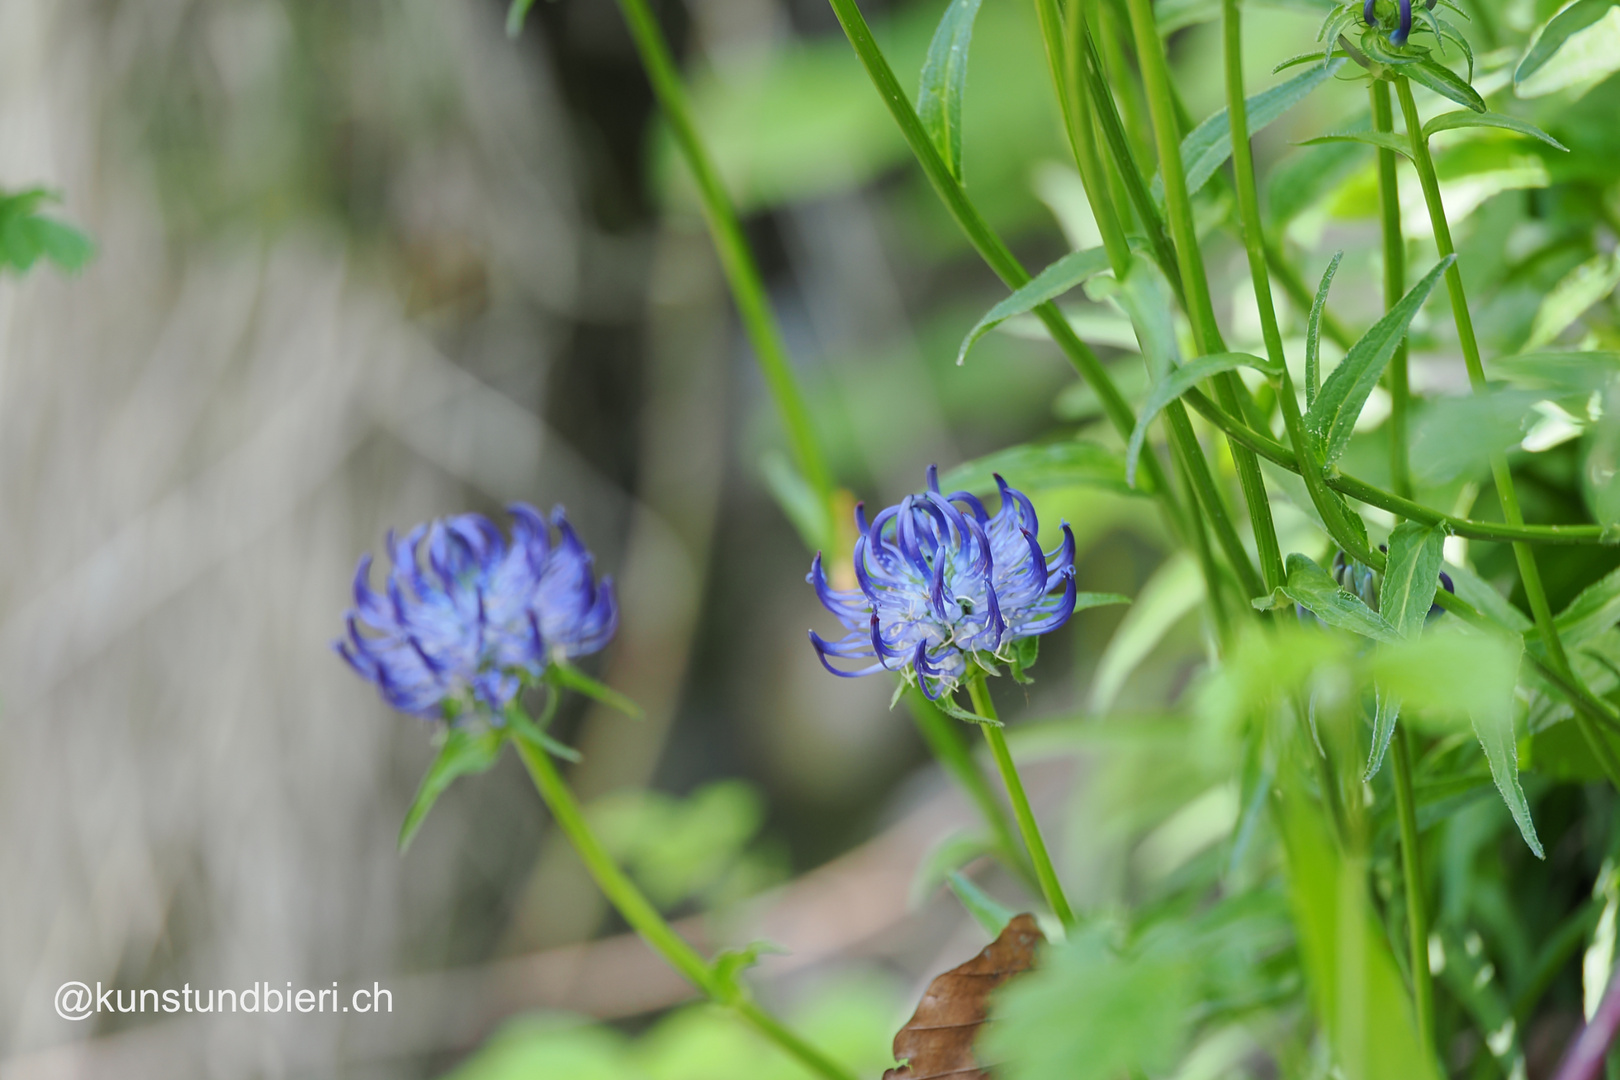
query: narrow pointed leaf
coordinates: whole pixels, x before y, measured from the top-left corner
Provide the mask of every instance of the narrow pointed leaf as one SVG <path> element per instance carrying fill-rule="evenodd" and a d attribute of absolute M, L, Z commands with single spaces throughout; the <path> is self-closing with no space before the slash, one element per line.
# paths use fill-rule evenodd
<path fill-rule="evenodd" d="M 1369 130 L 1331 133 L 1300 141 L 1299 146 L 1317 146 L 1335 143 L 1358 143 L 1392 151 L 1411 159 L 1411 150 L 1409 142 L 1403 137 L 1390 132 L 1373 131 Z"/>
<path fill-rule="evenodd" d="M 1370 782 L 1380 770 L 1393 737 L 1399 715 L 1400 703 L 1393 695 L 1375 690 L 1374 731 L 1369 759 L 1363 780 Z"/>
<path fill-rule="evenodd" d="M 1508 130 L 1537 139 L 1561 151 L 1568 152 L 1568 148 L 1537 126 L 1521 119 L 1490 112 L 1480 113 L 1464 110 L 1460 110 L 1438 115 L 1424 124 L 1423 131 L 1425 138 L 1431 138 L 1436 132 L 1471 127 L 1487 127 Z"/>
<path fill-rule="evenodd" d="M 1280 368 L 1267 359 L 1244 353 L 1218 353 L 1197 359 L 1172 370 L 1167 377 L 1155 385 L 1143 407 L 1128 443 L 1126 457 L 1126 476 L 1128 482 L 1134 482 L 1135 471 L 1144 443 L 1148 426 L 1167 405 L 1207 378 L 1242 367 L 1250 367 L 1272 376 L 1280 375 Z"/>
<path fill-rule="evenodd" d="M 1553 17 L 1537 34 L 1514 72 L 1514 84 L 1522 83 L 1547 63 L 1562 47 L 1571 36 L 1597 22 L 1616 4 L 1616 0 L 1577 0 Z"/>
<path fill-rule="evenodd" d="M 1307 414 L 1307 426 L 1318 442 L 1324 466 L 1334 464 L 1346 449 L 1363 406 L 1416 315 L 1442 274 L 1455 260 L 1455 255 L 1444 258 L 1352 347 L 1341 364 L 1329 376 Z"/>
<path fill-rule="evenodd" d="M 1101 248 L 1094 248 L 1070 253 L 1049 266 L 1033 279 L 991 309 L 973 326 L 959 347 L 957 363 L 962 365 L 969 350 L 984 334 L 1011 317 L 1025 313 L 1067 292 L 1109 267 L 1107 253 Z"/>
<path fill-rule="evenodd" d="M 1612 293 L 1620 283 L 1620 255 L 1600 253 L 1569 271 L 1543 298 L 1536 313 L 1524 351 L 1534 351 L 1550 343 L 1577 321 L 1586 311 Z"/>
<path fill-rule="evenodd" d="M 1454 72 L 1429 58 L 1424 57 L 1400 68 L 1401 73 L 1418 83 L 1478 113 L 1487 112 L 1484 101 L 1468 82 Z"/>
<path fill-rule="evenodd" d="M 918 113 L 924 127 L 941 154 L 953 176 L 960 180 L 962 175 L 962 106 L 973 26 L 982 0 L 951 0 L 937 27 L 921 72 L 918 96 Z"/>
<path fill-rule="evenodd" d="M 1370 608 L 1358 597 L 1340 587 L 1330 574 L 1308 557 L 1298 553 L 1292 553 L 1286 558 L 1286 582 L 1276 590 L 1287 600 L 1304 607 L 1329 626 L 1382 642 L 1399 641 L 1399 635 L 1381 615 Z M 1275 606 L 1277 601 L 1275 597 L 1257 602 L 1261 605 Z"/>
<path fill-rule="evenodd" d="M 1432 607 L 1439 583 L 1445 534 L 1441 529 L 1405 521 L 1392 532 L 1389 542 L 1388 558 L 1379 596 L 1380 614 L 1402 637 L 1413 637 L 1420 633 Z"/>
<path fill-rule="evenodd" d="M 571 665 L 561 661 L 553 661 L 547 670 L 547 677 L 557 686 L 575 690 L 635 719 L 644 717 L 643 710 L 633 701 L 626 696 L 589 677 Z"/>
<path fill-rule="evenodd" d="M 1321 325 L 1325 311 L 1325 307 L 1334 277 L 1345 253 L 1341 250 L 1336 252 L 1321 280 L 1308 317 L 1307 327 L 1305 384 L 1308 410 L 1314 405 L 1320 386 L 1320 349 Z"/>
<path fill-rule="evenodd" d="M 1026 492 L 1043 491 L 1077 486 L 1096 487 L 1127 494 L 1142 494 L 1126 482 L 1124 456 L 1118 449 L 1085 439 L 1068 439 L 1055 442 L 1017 445 L 959 465 L 940 477 L 942 491 L 965 490 L 982 496 L 997 492 L 995 476 L 999 474 L 1013 487 Z"/>
<path fill-rule="evenodd" d="M 991 937 L 998 937 L 1015 916 L 1015 912 L 995 900 L 959 871 L 952 870 L 946 877 L 947 884 L 966 910 Z"/>
<path fill-rule="evenodd" d="M 476 729 L 452 727 L 447 730 L 440 751 L 425 773 L 402 825 L 398 841 L 399 851 L 406 850 L 437 800 L 457 777 L 487 771 L 498 759 L 503 740 L 502 732 L 495 728 Z"/>
<path fill-rule="evenodd" d="M 1190 195 L 1196 193 L 1230 157 L 1232 152 L 1230 120 L 1227 110 L 1222 109 L 1201 123 L 1181 141 L 1180 153 Z M 1247 98 L 1245 108 L 1251 138 L 1275 121 L 1333 76 L 1346 62 L 1343 57 L 1336 57 L 1324 65 L 1310 68 L 1282 83 Z M 1154 198 L 1163 204 L 1163 179 L 1156 175 L 1152 183 Z"/>

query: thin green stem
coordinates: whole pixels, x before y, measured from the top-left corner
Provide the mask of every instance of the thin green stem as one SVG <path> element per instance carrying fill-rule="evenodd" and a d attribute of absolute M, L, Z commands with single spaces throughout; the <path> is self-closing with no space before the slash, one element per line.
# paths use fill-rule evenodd
<path fill-rule="evenodd" d="M 1004 804 L 994 793 L 960 733 L 961 723 L 947 716 L 913 684 L 905 692 L 906 701 L 918 728 L 934 756 L 968 795 L 988 827 L 1005 864 L 1033 887 L 1040 887 L 1033 868 L 1016 838 Z"/>
<path fill-rule="evenodd" d="M 1402 864 L 1408 920 L 1408 941 L 1416 1018 L 1420 1043 L 1428 1053 L 1434 1050 L 1433 984 L 1428 959 L 1428 930 L 1415 799 L 1413 789 L 1409 730 L 1403 722 L 1392 739 L 1394 782 L 1401 841 Z"/>
<path fill-rule="evenodd" d="M 1033 864 L 1045 899 L 1064 926 L 1071 927 L 1076 921 L 1055 871 L 1001 727 L 995 723 L 980 724 L 999 770 L 1014 810 L 1014 815 Z M 978 715 L 994 721 L 997 717 L 985 680 L 984 672 L 975 666 L 967 684 L 973 706 Z"/>
<path fill-rule="evenodd" d="M 1301 315 L 1309 316 L 1314 300 L 1314 291 L 1308 286 L 1291 260 L 1287 258 L 1281 243 L 1266 239 L 1266 253 L 1272 272 Z M 1330 311 L 1323 310 L 1321 326 L 1323 333 L 1346 351 L 1354 345 L 1356 338 Z"/>
<path fill-rule="evenodd" d="M 1383 249 L 1385 310 L 1391 310 L 1405 294 L 1405 244 L 1402 232 L 1396 168 L 1398 155 L 1392 150 L 1379 147 L 1377 154 Z M 1390 434 L 1392 487 L 1397 494 L 1410 499 L 1413 493 L 1410 473 L 1408 436 L 1410 403 L 1408 344 L 1403 336 L 1388 367 L 1391 398 Z M 1393 133 L 1393 117 L 1388 85 L 1384 80 L 1374 80 L 1368 88 L 1375 131 Z"/>
<path fill-rule="evenodd" d="M 783 335 L 770 305 L 761 274 L 744 237 L 735 208 L 695 124 L 685 88 L 663 33 L 645 0 L 618 0 L 644 67 L 680 151 L 696 181 L 703 212 L 742 321 L 784 425 L 796 465 L 827 511 L 832 513 L 833 478 L 817 438 L 810 412 L 790 362 Z"/>
<path fill-rule="evenodd" d="M 1180 125 L 1163 42 L 1155 24 L 1152 0 L 1130 0 L 1128 5 L 1160 160 L 1167 216 L 1185 289 L 1188 312 L 1200 350 L 1205 354 L 1224 351 L 1198 241 L 1180 150 Z M 1240 445 L 1233 445 L 1232 453 L 1251 519 L 1262 574 L 1267 592 L 1283 583 L 1283 566 L 1268 497 L 1255 453 Z M 1244 416 L 1247 392 L 1234 373 L 1228 372 L 1213 380 L 1223 408 L 1235 415 Z"/>
<path fill-rule="evenodd" d="M 712 1000 L 727 1006 L 816 1074 L 831 1080 L 855 1080 L 855 1075 L 800 1038 L 746 997 L 730 992 L 711 966 L 696 950 L 680 937 L 614 861 L 592 831 L 575 797 L 546 752 L 522 738 L 512 739 L 540 795 L 603 892 L 628 923 L 661 956 Z"/>

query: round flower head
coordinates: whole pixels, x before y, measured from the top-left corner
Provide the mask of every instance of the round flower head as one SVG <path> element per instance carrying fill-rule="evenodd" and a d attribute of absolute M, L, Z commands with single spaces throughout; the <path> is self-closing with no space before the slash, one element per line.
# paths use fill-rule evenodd
<path fill-rule="evenodd" d="M 370 588 L 371 556 L 361 556 L 354 581 L 355 606 L 347 615 L 348 636 L 334 648 L 396 708 L 422 717 L 452 719 L 471 707 L 495 723 L 526 677 L 539 677 L 551 660 L 596 652 L 610 640 L 616 628 L 616 607 L 611 579 L 594 580 L 591 558 L 558 507 L 551 517 L 560 539 L 553 543 L 551 527 L 531 505 L 513 504 L 510 544 L 490 520 L 479 514 L 465 514 L 417 526 L 400 539 L 389 533 L 388 546 L 393 564 L 381 594 Z"/>
<path fill-rule="evenodd" d="M 996 475 L 1002 503 L 994 516 L 969 492 L 941 496 L 935 467 L 928 468 L 926 492 L 909 496 L 867 522 L 862 505 L 855 509 L 859 537 L 852 553 L 859 591 L 837 591 L 829 587 L 819 553 L 807 578 L 825 606 L 851 633 L 830 643 L 811 630 L 810 640 L 825 667 L 834 674 L 850 677 L 890 670 L 915 678 L 930 698 L 953 690 L 966 671 L 969 655 L 980 651 L 1008 659 L 1007 648 L 1018 640 L 1044 634 L 1063 625 L 1075 610 L 1074 539 L 1065 522 L 1062 543 L 1052 553 L 1043 553 L 1037 539 L 1039 523 L 1029 499 Z M 835 667 L 828 659 L 875 661 L 848 671 Z"/>

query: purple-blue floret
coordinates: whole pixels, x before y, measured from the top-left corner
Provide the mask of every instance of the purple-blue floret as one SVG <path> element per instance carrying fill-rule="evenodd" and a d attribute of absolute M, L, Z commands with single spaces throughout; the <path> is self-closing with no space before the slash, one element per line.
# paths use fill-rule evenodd
<path fill-rule="evenodd" d="M 942 496 L 935 467 L 929 466 L 926 491 L 910 496 L 867 521 L 863 505 L 856 508 L 858 535 L 852 555 L 858 590 L 831 589 L 818 553 L 807 578 L 823 604 L 850 633 L 831 643 L 812 630 L 809 637 L 823 665 L 835 675 L 852 677 L 893 670 L 916 680 L 930 699 L 952 691 L 966 673 L 969 656 L 982 652 L 1008 659 L 1007 648 L 1017 641 L 1054 631 L 1070 618 L 1076 605 L 1073 534 L 1064 522 L 1062 541 L 1052 552 L 1043 552 L 1038 541 L 1039 522 L 1029 498 L 996 475 L 1002 502 L 993 517 L 978 498 L 965 490 Z M 873 662 L 852 668 L 835 667 L 831 660 Z"/>
<path fill-rule="evenodd" d="M 1399 25 L 1387 35 L 1392 44 L 1404 45 L 1409 39 L 1413 24 L 1412 0 L 1398 0 L 1399 12 Z M 1364 22 L 1370 26 L 1377 24 L 1376 9 L 1376 0 L 1366 0 L 1363 14 Z M 1431 8 L 1435 5 L 1429 1 L 1426 6 Z"/>
<path fill-rule="evenodd" d="M 359 674 L 376 684 L 385 701 L 401 711 L 432 719 L 452 719 L 473 710 L 496 724 L 526 678 L 537 678 L 551 661 L 597 652 L 607 644 L 616 630 L 617 610 L 611 578 L 595 579 L 592 558 L 558 507 L 549 522 L 533 507 L 519 503 L 508 508 L 512 518 L 510 543 L 484 515 L 464 514 L 419 525 L 400 538 L 390 533 L 387 544 L 392 564 L 381 592 L 370 587 L 371 556 L 361 556 L 354 580 L 354 608 L 347 613 L 347 637 L 333 646 Z"/>

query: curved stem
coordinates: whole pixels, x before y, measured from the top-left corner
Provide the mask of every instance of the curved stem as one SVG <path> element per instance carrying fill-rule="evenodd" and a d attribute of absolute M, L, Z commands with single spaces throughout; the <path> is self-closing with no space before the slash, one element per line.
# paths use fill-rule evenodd
<path fill-rule="evenodd" d="M 1431 1054 L 1434 1047 L 1433 982 L 1428 959 L 1428 927 L 1412 776 L 1409 728 L 1401 722 L 1392 739 L 1392 757 L 1408 925 L 1408 944 L 1416 1019 L 1420 1043 Z"/>
<path fill-rule="evenodd" d="M 1045 898 L 1054 913 L 1066 927 L 1075 925 L 1075 918 L 1057 876 L 1001 728 L 998 724 L 989 723 L 980 725 L 990 746 L 1014 810 L 1014 814 Z M 967 683 L 971 700 L 977 714 L 991 720 L 998 719 L 986 685 L 984 672 L 975 666 Z"/>
<path fill-rule="evenodd" d="M 1205 355 L 1225 350 L 1214 313 L 1207 277 L 1199 247 L 1180 150 L 1180 125 L 1163 42 L 1156 27 L 1151 0 L 1130 0 L 1128 5 L 1160 160 L 1167 216 L 1185 289 L 1186 305 L 1200 349 Z M 1255 452 L 1234 443 L 1232 453 L 1252 523 L 1261 572 L 1267 592 L 1283 583 L 1283 565 L 1268 498 Z M 1247 391 L 1234 373 L 1227 372 L 1213 380 L 1223 408 L 1241 417 Z"/>
<path fill-rule="evenodd" d="M 736 211 L 695 124 L 682 80 L 659 25 L 644 0 L 618 0 L 644 67 L 682 156 L 695 178 L 707 223 L 742 321 L 784 425 L 797 466 L 832 518 L 833 479 L 815 432 L 810 412 L 792 367 L 783 335 L 768 301 L 763 279 L 743 234 Z"/>
<path fill-rule="evenodd" d="M 562 828 L 600 888 L 628 923 L 664 959 L 715 1002 L 727 1006 L 816 1074 L 831 1080 L 855 1080 L 853 1074 L 796 1035 L 752 1001 L 728 992 L 710 964 L 677 933 L 612 859 L 588 825 L 584 813 L 547 753 L 522 738 L 512 739 L 538 791 L 558 825 Z"/>

